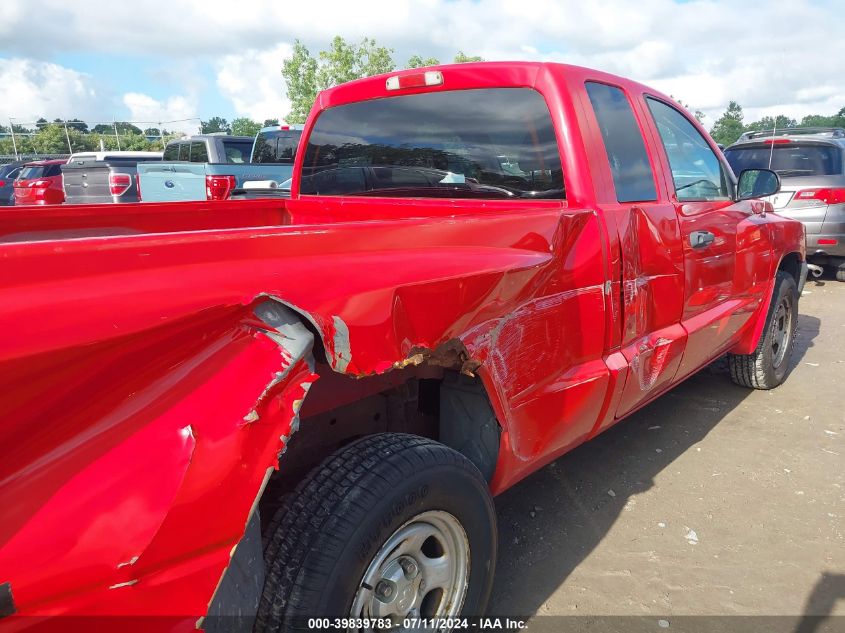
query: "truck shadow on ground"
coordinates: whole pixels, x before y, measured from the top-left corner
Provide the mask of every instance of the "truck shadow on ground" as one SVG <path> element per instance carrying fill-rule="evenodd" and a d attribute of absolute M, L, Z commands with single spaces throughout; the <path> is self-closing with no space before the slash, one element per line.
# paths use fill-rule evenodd
<path fill-rule="evenodd" d="M 630 498 L 652 488 L 657 475 L 701 440 L 752 392 L 730 382 L 726 359 L 722 358 L 622 422 L 547 466 L 499 496 L 496 501 L 500 534 L 497 571 L 488 612 L 501 616 L 532 616 L 601 541 L 619 518 Z M 799 366 L 819 332 L 820 319 L 800 314 L 795 348 L 790 361 L 790 372 Z"/>

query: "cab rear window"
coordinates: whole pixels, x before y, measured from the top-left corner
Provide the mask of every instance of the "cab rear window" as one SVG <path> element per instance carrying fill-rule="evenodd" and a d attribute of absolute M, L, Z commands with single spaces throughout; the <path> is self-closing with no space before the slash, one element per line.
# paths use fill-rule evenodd
<path fill-rule="evenodd" d="M 546 198 L 565 198 L 564 183 L 559 150 L 550 114 L 544 98 L 536 91 L 526 88 L 497 88 L 437 92 L 398 96 L 353 103 L 327 109 L 318 118 L 306 145 L 300 189 L 301 194 L 406 196 L 413 197 Z"/>
<path fill-rule="evenodd" d="M 273 163 L 292 164 L 296 155 L 296 151 L 301 135 L 301 130 L 278 130 L 259 133 L 255 140 L 252 157 L 252 161 L 256 163 Z"/>
<path fill-rule="evenodd" d="M 771 168 L 780 175 L 786 177 L 835 175 L 842 174 L 842 149 L 832 145 L 787 142 L 755 146 L 740 146 L 727 149 L 724 153 L 735 174 L 747 169 Z"/>
<path fill-rule="evenodd" d="M 234 140 L 223 140 L 222 145 L 226 163 L 246 163 L 250 162 L 250 157 L 252 150 L 252 141 Z"/>
<path fill-rule="evenodd" d="M 61 173 L 61 169 L 59 165 L 49 165 L 45 166 L 33 166 L 23 167 L 18 177 L 19 180 L 29 180 L 54 176 Z"/>

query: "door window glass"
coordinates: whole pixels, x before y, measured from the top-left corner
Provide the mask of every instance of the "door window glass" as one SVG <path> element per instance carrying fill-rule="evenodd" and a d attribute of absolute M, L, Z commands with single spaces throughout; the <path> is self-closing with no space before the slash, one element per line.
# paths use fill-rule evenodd
<path fill-rule="evenodd" d="M 713 200 L 727 199 L 730 197 L 728 180 L 721 162 L 708 143 L 691 122 L 675 108 L 655 99 L 647 98 L 647 102 L 657 127 L 670 164 L 677 198 L 680 201 Z"/>

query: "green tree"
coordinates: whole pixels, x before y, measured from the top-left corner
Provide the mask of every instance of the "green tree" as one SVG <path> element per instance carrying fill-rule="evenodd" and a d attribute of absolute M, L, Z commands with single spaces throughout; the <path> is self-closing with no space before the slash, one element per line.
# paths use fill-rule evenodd
<path fill-rule="evenodd" d="M 731 144 L 737 140 L 742 133 L 744 128 L 743 121 L 744 116 L 741 105 L 734 101 L 730 101 L 727 109 L 716 121 L 710 131 L 712 137 L 716 142 L 726 146 Z"/>
<path fill-rule="evenodd" d="M 142 130 L 133 124 L 126 122 L 117 121 L 109 124 L 103 123 L 96 125 L 91 131 L 98 134 L 104 135 L 110 135 L 114 136 L 116 127 L 118 135 L 125 134 L 135 134 L 139 135 L 144 134 Z"/>
<path fill-rule="evenodd" d="M 835 126 L 836 115 L 832 116 L 814 115 L 805 115 L 799 124 L 804 127 L 826 127 Z"/>
<path fill-rule="evenodd" d="M 459 50 L 459 52 L 455 55 L 454 59 L 454 63 L 479 62 L 484 61 L 483 57 L 477 56 L 472 56 L 466 55 L 463 51 Z"/>
<path fill-rule="evenodd" d="M 261 124 L 252 120 L 247 117 L 240 117 L 234 119 L 231 124 L 231 130 L 233 135 L 244 136 L 255 136 L 261 128 Z"/>
<path fill-rule="evenodd" d="M 225 118 L 219 117 L 213 117 L 206 121 L 201 121 L 201 133 L 205 134 L 225 132 L 226 133 L 231 133 L 231 126 Z"/>
<path fill-rule="evenodd" d="M 89 131 L 88 124 L 78 118 L 68 119 L 67 123 L 68 127 L 72 127 L 77 130 L 86 135 Z"/>
<path fill-rule="evenodd" d="M 299 40 L 295 41 L 293 55 L 283 63 L 282 74 L 286 84 L 287 95 L 291 102 L 291 110 L 285 119 L 289 123 L 304 123 L 318 91 L 363 77 L 390 72 L 395 69 L 395 63 L 392 57 L 393 50 L 379 45 L 374 39 L 365 38 L 358 44 L 348 42 L 338 35 L 332 41 L 328 50 L 318 52 L 317 58 L 312 57 L 308 50 Z"/>
<path fill-rule="evenodd" d="M 263 123 L 263 127 L 277 126 L 280 125 L 279 120 L 278 118 L 275 118 L 271 119 L 265 119 Z"/>
<path fill-rule="evenodd" d="M 377 46 L 375 39 L 364 38 L 357 48 L 356 55 L 356 71 L 359 77 L 365 77 L 392 72 L 396 69 L 396 65 L 392 57 L 394 50 L 381 46 Z"/>
<path fill-rule="evenodd" d="M 291 109 L 286 118 L 287 123 L 304 123 L 316 98 L 317 92 L 339 84 L 361 78 L 394 71 L 397 67 L 393 58 L 393 49 L 378 45 L 373 38 L 364 38 L 357 44 L 349 42 L 339 36 L 335 36 L 327 50 L 320 51 L 315 58 L 299 40 L 295 41 L 292 56 L 283 62 L 282 75 L 286 86 L 288 98 L 291 102 Z M 407 62 L 407 69 L 439 64 L 439 60 L 433 57 L 424 58 L 414 54 Z M 481 57 L 467 55 L 460 50 L 453 60 L 457 63 L 476 61 L 483 61 Z"/>
<path fill-rule="evenodd" d="M 86 135 L 71 127 L 65 128 L 63 123 L 52 123 L 42 127 L 30 138 L 34 151 L 40 154 L 63 154 L 94 149 L 90 144 L 90 135 Z M 67 144 L 70 139 L 70 148 Z"/>
<path fill-rule="evenodd" d="M 440 64 L 440 61 L 436 58 L 432 57 L 424 58 L 419 55 L 413 55 L 408 61 L 405 68 L 418 68 L 428 66 L 432 66 Z"/>
<path fill-rule="evenodd" d="M 287 95 L 291 103 L 291 110 L 287 117 L 288 123 L 300 123 L 304 122 L 316 98 L 317 90 L 317 84 L 316 77 L 318 65 L 317 60 L 313 58 L 308 50 L 300 41 L 296 39 L 292 57 L 284 61 L 282 73 L 287 89 Z"/>
<path fill-rule="evenodd" d="M 390 72 L 395 69 L 395 64 L 392 58 L 393 49 L 377 46 L 375 40 L 366 37 L 357 45 L 347 42 L 341 36 L 335 36 L 328 51 L 319 51 L 319 61 L 316 73 L 316 84 L 319 91 L 333 86 L 360 78 Z"/>
<path fill-rule="evenodd" d="M 765 116 L 760 119 L 745 126 L 745 131 L 756 131 L 791 128 L 797 126 L 797 121 L 784 115 L 778 115 L 775 117 Z"/>

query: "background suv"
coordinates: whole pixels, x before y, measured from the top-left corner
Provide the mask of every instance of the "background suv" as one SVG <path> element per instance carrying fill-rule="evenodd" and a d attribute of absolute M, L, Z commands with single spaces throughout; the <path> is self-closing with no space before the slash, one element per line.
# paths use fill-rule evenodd
<path fill-rule="evenodd" d="M 62 182 L 61 166 L 67 163 L 67 159 L 53 159 L 26 163 L 19 173 L 14 185 L 15 205 L 41 205 L 62 204 L 65 199 Z"/>
<path fill-rule="evenodd" d="M 808 262 L 818 265 L 835 267 L 837 279 L 845 282 L 845 128 L 788 128 L 744 133 L 738 141 L 723 151 L 735 174 L 749 168 L 771 168 L 780 175 L 782 183 L 781 192 L 769 198 L 778 214 L 801 221 L 806 226 Z"/>
<path fill-rule="evenodd" d="M 15 201 L 14 196 L 14 182 L 18 175 L 24 163 L 19 161 L 7 164 L 0 165 L 0 206 L 14 205 Z"/>

